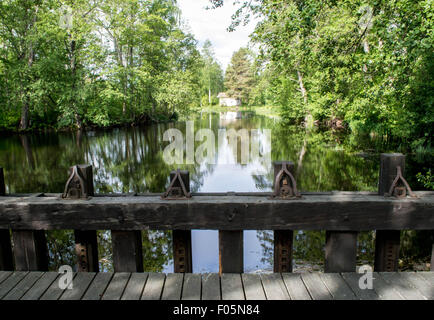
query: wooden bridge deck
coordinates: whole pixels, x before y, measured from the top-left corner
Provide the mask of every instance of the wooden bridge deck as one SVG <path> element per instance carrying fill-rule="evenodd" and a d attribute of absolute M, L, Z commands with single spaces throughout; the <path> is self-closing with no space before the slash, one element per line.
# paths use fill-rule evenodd
<path fill-rule="evenodd" d="M 5 300 L 157 300 L 285 300 L 293 299 L 298 300 L 351 300 L 355 299 L 370 300 L 434 300 L 434 272 L 386 272 L 374 273 L 373 289 L 361 290 L 358 285 L 361 274 L 353 273 L 317 273 L 227 274 L 191 274 L 173 273 L 169 274 L 159 273 L 86 273 L 82 272 L 74 274 L 73 289 L 61 290 L 58 285 L 60 274 L 53 272 L 17 272 L 0 271 L 0 299 Z"/>

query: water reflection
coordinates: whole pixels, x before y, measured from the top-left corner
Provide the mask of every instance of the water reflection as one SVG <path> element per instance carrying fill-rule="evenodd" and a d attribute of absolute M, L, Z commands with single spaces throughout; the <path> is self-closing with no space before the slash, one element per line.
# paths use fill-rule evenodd
<path fill-rule="evenodd" d="M 140 192 L 163 192 L 168 185 L 168 176 L 173 167 L 163 162 L 163 150 L 169 144 L 163 140 L 163 132 L 169 128 L 178 128 L 185 136 L 186 126 L 184 122 L 139 127 L 96 131 L 4 136 L 0 138 L 0 165 L 5 168 L 6 191 L 12 193 L 43 192 L 62 192 L 68 173 L 68 168 L 74 164 L 88 163 L 93 165 L 95 190 L 99 193 Z M 242 112 L 225 112 L 220 114 L 202 113 L 195 121 L 193 129 L 210 128 L 218 138 L 218 129 L 261 129 L 271 129 L 271 160 L 293 160 L 296 166 L 297 184 L 302 191 L 356 190 L 376 190 L 378 174 L 378 154 L 370 153 L 357 156 L 356 152 L 363 151 L 354 147 L 351 138 L 340 137 L 333 133 L 283 126 L 274 119 Z M 273 174 L 270 166 L 266 167 L 257 157 L 247 164 L 241 164 L 240 143 L 236 151 L 228 142 L 217 145 L 215 164 L 183 164 L 180 169 L 190 170 L 191 191 L 214 192 L 239 191 L 271 191 Z M 244 251 L 245 271 L 272 270 L 272 231 L 245 231 L 244 236 Z M 172 272 L 171 232 L 143 232 L 143 242 L 146 270 Z M 218 268 L 218 244 L 216 231 L 193 231 L 193 262 L 194 272 L 216 272 Z M 324 234 L 320 232 L 307 232 L 295 231 L 294 258 L 298 261 L 309 261 L 321 264 L 323 257 Z M 48 235 L 53 262 L 51 268 L 64 263 L 72 264 L 73 233 L 61 231 L 49 231 Z M 99 238 L 101 265 L 104 270 L 111 270 L 110 233 L 100 231 Z M 364 233 L 359 236 L 359 261 L 372 261 L 372 234 Z M 408 156 L 410 177 L 412 174 L 412 158 Z M 264 136 L 259 134 L 260 143 L 265 144 Z M 196 142 L 195 149 L 201 144 Z"/>

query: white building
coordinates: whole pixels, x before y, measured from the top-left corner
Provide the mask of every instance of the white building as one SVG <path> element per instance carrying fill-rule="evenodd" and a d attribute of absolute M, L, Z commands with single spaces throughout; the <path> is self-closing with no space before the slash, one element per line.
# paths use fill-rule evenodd
<path fill-rule="evenodd" d="M 226 93 L 222 92 L 217 95 L 217 98 L 219 98 L 219 105 L 221 106 L 225 106 L 229 107 L 234 106 L 240 106 L 241 104 L 241 100 L 237 98 L 233 98 L 229 97 L 228 96 Z"/>

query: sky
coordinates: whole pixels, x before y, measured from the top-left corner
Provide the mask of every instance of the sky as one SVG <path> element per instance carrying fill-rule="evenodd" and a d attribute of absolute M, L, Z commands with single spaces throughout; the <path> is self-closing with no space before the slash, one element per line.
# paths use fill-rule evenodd
<path fill-rule="evenodd" d="M 246 47 L 249 41 L 249 36 L 253 31 L 256 23 L 253 19 L 247 26 L 240 25 L 234 32 L 228 32 L 227 29 L 231 22 L 231 17 L 238 7 L 234 6 L 232 0 L 226 0 L 223 7 L 208 10 L 204 9 L 209 5 L 209 0 L 178 0 L 178 5 L 182 12 L 182 20 L 189 26 L 189 30 L 199 42 L 199 47 L 202 47 L 206 39 L 211 40 L 215 53 L 215 57 L 221 65 L 224 71 L 231 60 L 233 52 L 237 51 L 240 47 Z"/>

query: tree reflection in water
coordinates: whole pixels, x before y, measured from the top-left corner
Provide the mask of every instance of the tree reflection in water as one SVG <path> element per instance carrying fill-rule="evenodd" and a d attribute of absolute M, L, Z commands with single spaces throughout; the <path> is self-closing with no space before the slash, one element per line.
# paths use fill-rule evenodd
<path fill-rule="evenodd" d="M 167 165 L 163 160 L 163 151 L 168 142 L 163 142 L 163 132 L 169 128 L 177 128 L 185 134 L 185 122 L 176 122 L 142 127 L 80 132 L 1 136 L 0 141 L 0 164 L 5 170 L 6 191 L 12 193 L 47 192 L 61 193 L 71 165 L 86 163 L 93 165 L 95 189 L 97 193 L 142 192 L 163 192 L 169 183 L 169 173 L 176 167 Z M 202 128 L 211 128 L 215 134 L 217 147 L 218 129 L 272 129 L 272 160 L 291 160 L 295 163 L 297 184 L 302 191 L 328 191 L 332 190 L 375 191 L 377 187 L 379 152 L 402 151 L 396 146 L 385 145 L 383 140 L 363 139 L 337 132 L 283 125 L 271 118 L 238 112 L 235 117 L 225 115 L 202 113 L 195 121 L 195 130 Z M 246 165 L 240 164 L 240 150 L 233 150 L 229 143 L 221 150 L 216 150 L 216 158 L 224 154 L 234 156 L 236 164 L 183 164 L 178 167 L 190 171 L 191 191 L 270 191 L 272 187 L 273 172 L 271 167 L 267 168 L 257 159 Z M 172 271 L 171 232 L 155 231 L 143 231 L 143 247 L 145 271 Z M 324 232 L 308 231 L 295 231 L 294 248 L 295 269 L 303 262 L 308 267 L 322 266 L 324 251 Z M 273 248 L 271 231 L 258 231 L 254 237 L 247 237 L 249 250 L 245 253 L 247 265 L 245 271 L 253 271 L 258 265 L 266 269 L 272 269 Z M 47 231 L 50 256 L 50 269 L 55 270 L 62 264 L 74 265 L 74 246 L 73 231 Z M 410 266 L 412 261 L 427 259 L 433 238 L 432 232 L 419 232 L 405 231 L 402 238 L 402 268 Z M 101 270 L 108 271 L 112 270 L 110 231 L 98 231 Z M 407 155 L 406 178 L 415 190 L 420 189 L 415 177 L 420 167 L 425 167 L 433 158 Z M 358 264 L 373 262 L 373 232 L 359 233 Z M 216 261 L 211 266 L 201 267 L 200 254 L 196 254 L 194 264 L 201 272 L 218 270 L 218 253 L 214 252 Z M 268 173 L 263 175 L 257 173 L 264 170 Z M 197 142 L 195 148 L 202 143 Z"/>

